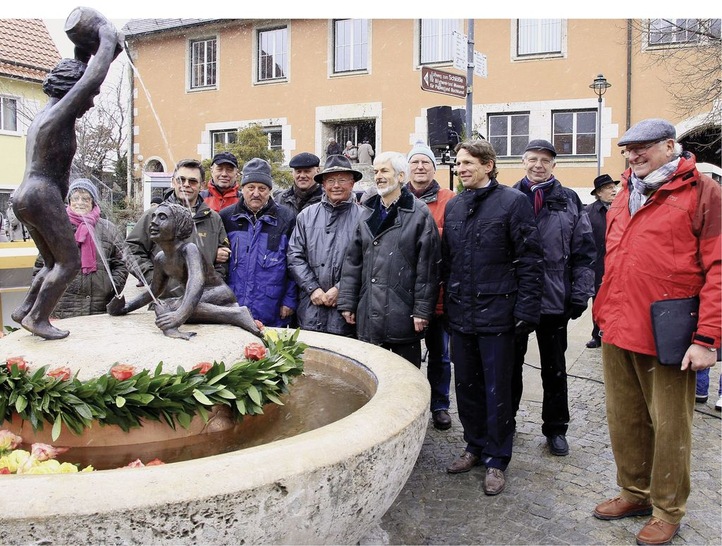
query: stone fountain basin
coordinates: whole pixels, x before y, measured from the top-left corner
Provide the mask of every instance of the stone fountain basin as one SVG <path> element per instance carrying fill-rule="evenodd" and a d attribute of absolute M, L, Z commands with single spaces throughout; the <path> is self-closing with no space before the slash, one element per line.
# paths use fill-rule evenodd
<path fill-rule="evenodd" d="M 420 451 L 426 431 L 430 391 L 425 376 L 406 360 L 378 347 L 342 337 L 303 331 L 298 339 L 309 345 L 305 365 L 310 369 L 336 369 L 338 374 L 355 382 L 371 396 L 369 402 L 351 415 L 318 429 L 267 444 L 204 458 L 152 467 L 98 471 L 90 473 L 42 476 L 2 476 L 0 483 L 0 521 L 4 544 L 66 544 L 70 543 L 161 544 L 355 544 L 378 524 L 407 481 Z M 21 355 L 36 364 L 63 365 L 62 358 L 79 360 L 79 353 L 90 351 L 98 362 L 98 352 L 115 342 L 89 347 L 88 335 L 125 339 L 124 352 L 112 352 L 116 358 L 99 366 L 105 371 L 116 361 L 134 363 L 125 353 L 140 353 L 154 367 L 156 350 L 164 351 L 163 362 L 173 370 L 184 358 L 191 365 L 203 360 L 233 360 L 230 350 L 239 359 L 243 346 L 254 337 L 231 326 L 185 325 L 199 334 L 190 341 L 166 339 L 153 325 L 151 313 L 133 313 L 133 318 L 100 316 L 62 320 L 72 334 L 65 340 L 45 341 L 21 331 L 0 340 L 0 357 Z M 59 362 L 49 362 L 41 353 L 58 356 Z"/>

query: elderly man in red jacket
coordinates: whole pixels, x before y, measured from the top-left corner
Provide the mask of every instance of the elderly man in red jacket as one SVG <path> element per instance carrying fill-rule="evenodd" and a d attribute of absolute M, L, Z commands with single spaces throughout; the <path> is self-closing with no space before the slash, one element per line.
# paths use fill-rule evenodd
<path fill-rule="evenodd" d="M 720 261 L 722 199 L 719 184 L 697 171 L 694 156 L 682 150 L 676 139 L 676 129 L 664 119 L 646 119 L 631 127 L 619 141 L 630 167 L 622 176 L 621 192 L 612 203 L 607 215 L 605 275 L 593 307 L 593 315 L 601 330 L 603 365 L 610 438 L 617 469 L 617 482 L 621 489 L 619 496 L 601 503 L 594 509 L 594 517 L 605 520 L 646 515 L 653 516 L 637 535 L 637 544 L 666 544 L 677 534 L 690 490 L 691 431 L 695 398 L 695 371 L 713 367 L 721 340 L 721 305 L 722 280 Z M 650 310 L 653 301 L 699 297 L 699 311 L 697 325 L 682 360 L 675 365 L 662 365 L 655 345 Z"/>

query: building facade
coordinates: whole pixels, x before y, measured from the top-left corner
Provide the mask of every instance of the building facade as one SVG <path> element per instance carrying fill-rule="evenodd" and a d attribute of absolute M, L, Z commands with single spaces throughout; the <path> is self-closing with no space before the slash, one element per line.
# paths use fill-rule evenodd
<path fill-rule="evenodd" d="M 719 104 L 702 101 L 680 115 L 679 96 L 670 91 L 675 76 L 661 59 L 678 54 L 694 67 L 700 46 L 720 41 L 719 20 L 533 19 L 404 19 L 131 20 L 124 26 L 133 70 L 133 134 L 131 148 L 133 177 L 140 180 L 146 171 L 169 171 L 182 157 L 210 158 L 220 145 L 233 141 L 237 130 L 255 122 L 266 130 L 270 147 L 282 148 L 286 161 L 303 150 L 324 157 L 328 139 L 358 144 L 367 138 L 376 151 L 408 151 L 418 139 L 435 147 L 440 157 L 455 133 L 479 135 L 492 142 L 499 158 L 500 182 L 510 185 L 522 177 L 521 154 L 529 139 L 544 138 L 554 143 L 559 153 L 555 174 L 566 185 L 578 189 L 587 201 L 598 169 L 617 177 L 626 167 L 615 143 L 629 126 L 647 117 L 664 117 L 675 123 L 681 141 L 688 135 L 710 140 L 719 135 Z M 466 98 L 422 89 L 423 68 L 464 76 L 466 71 L 454 68 L 455 42 L 469 33 L 469 23 L 474 25 L 474 50 L 486 57 L 486 75 L 467 83 L 472 91 L 472 129 L 464 128 Z M 611 86 L 600 98 L 590 86 L 600 73 Z M 719 144 L 707 160 L 719 165 Z"/>

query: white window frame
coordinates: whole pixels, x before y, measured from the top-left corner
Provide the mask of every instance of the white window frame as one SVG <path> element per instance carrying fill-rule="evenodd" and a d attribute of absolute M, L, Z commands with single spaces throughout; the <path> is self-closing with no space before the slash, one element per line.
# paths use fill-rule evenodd
<path fill-rule="evenodd" d="M 255 46 L 254 65 L 254 82 L 261 84 L 270 83 L 287 82 L 288 80 L 290 57 L 290 26 L 284 23 L 277 25 L 255 29 L 255 37 L 254 42 Z M 277 38 L 278 34 L 274 34 L 272 48 L 271 52 L 264 52 L 261 47 L 262 35 L 268 33 L 277 33 L 283 31 L 284 42 L 279 44 Z M 263 64 L 265 58 L 271 58 L 273 65 L 274 76 L 270 77 L 262 77 Z M 275 75 L 276 66 L 280 66 L 281 71 L 280 75 Z M 281 60 L 280 64 L 275 61 Z"/>
<path fill-rule="evenodd" d="M 5 95 L 0 95 L 0 133 L 5 134 L 13 134 L 11 135 L 19 134 L 20 130 L 20 120 L 18 115 L 20 103 L 19 99 L 16 97 Z M 14 104 L 14 128 L 8 128 L 6 110 L 8 104 Z"/>
<path fill-rule="evenodd" d="M 221 151 L 220 149 L 216 149 L 216 146 L 224 145 L 225 146 L 235 143 L 235 140 L 238 129 L 225 129 L 223 130 L 212 130 L 210 135 L 211 147 L 211 156 L 213 156 Z M 216 136 L 221 136 L 219 135 L 223 135 L 223 142 L 216 142 Z"/>
<path fill-rule="evenodd" d="M 552 141 L 557 151 L 558 157 L 595 157 L 599 152 L 599 143 L 596 138 L 597 134 L 598 114 L 596 109 L 577 109 L 573 110 L 555 110 L 551 112 L 552 130 Z M 563 134 L 572 134 L 572 148 L 571 153 L 566 153 L 561 146 L 558 146 L 556 140 L 557 134 L 556 130 L 555 117 L 562 114 L 572 114 L 572 124 L 571 133 L 560 133 Z M 588 132 L 580 133 L 578 129 L 578 118 L 579 114 L 592 114 L 594 121 L 594 127 L 592 132 Z M 589 135 L 593 138 L 594 144 L 593 151 L 588 153 L 578 153 L 577 149 L 578 141 L 581 135 Z"/>
<path fill-rule="evenodd" d="M 529 141 L 530 121 L 530 112 L 494 112 L 487 115 L 487 139 L 493 146 L 498 157 L 502 158 L 511 157 L 521 157 L 523 150 L 518 154 L 512 153 L 512 139 L 524 137 L 524 148 Z M 507 130 L 506 135 L 491 135 L 491 120 L 496 117 L 503 117 L 507 118 Z M 524 134 L 514 134 L 512 131 L 512 117 L 526 117 L 527 127 L 527 132 Z M 494 139 L 499 139 L 503 136 L 505 137 L 505 151 L 508 153 L 501 153 L 494 145 Z"/>
<path fill-rule="evenodd" d="M 264 126 L 263 131 L 267 134 L 268 140 L 268 150 L 283 150 L 283 130 L 282 126 L 278 125 L 279 126 Z M 278 141 L 274 145 L 274 140 Z"/>
<path fill-rule="evenodd" d="M 519 61 L 544 59 L 553 58 L 566 58 L 567 54 L 567 19 L 511 19 L 511 56 L 512 60 Z M 537 42 L 540 43 L 543 37 L 543 25 L 548 24 L 553 21 L 559 26 L 559 48 L 544 50 L 545 49 L 541 44 L 536 52 L 523 53 L 519 53 L 519 44 L 520 34 L 519 29 L 520 21 L 529 21 L 534 24 L 538 25 L 538 35 Z"/>
<path fill-rule="evenodd" d="M 419 19 L 417 24 L 418 26 L 418 39 L 417 43 L 418 47 L 417 64 L 420 66 L 438 64 L 449 64 L 453 62 L 455 45 L 453 33 L 455 31 L 463 33 L 462 25 L 458 19 Z M 427 53 L 429 48 L 433 49 L 437 52 L 435 57 L 432 59 L 430 53 Z M 425 34 L 425 26 L 431 31 Z M 447 55 L 443 55 L 446 48 Z M 429 56 L 425 59 L 425 53 Z M 448 25 L 448 28 L 443 28 Z"/>
<path fill-rule="evenodd" d="M 218 84 L 218 67 L 219 41 L 217 36 L 209 36 L 211 37 L 194 38 L 188 40 L 189 69 L 188 82 L 188 89 L 191 91 L 199 91 L 211 89 L 216 89 Z M 202 65 L 203 81 L 199 82 L 195 80 L 196 68 Z M 202 53 L 203 59 L 198 62 L 196 60 L 196 46 L 203 49 Z M 213 50 L 209 51 L 210 44 L 213 44 Z"/>
<path fill-rule="evenodd" d="M 332 44 L 333 74 L 345 74 L 357 72 L 367 72 L 369 67 L 369 51 L 370 37 L 369 20 L 365 19 L 347 19 L 332 19 Z M 350 37 L 349 41 L 342 44 L 339 43 L 339 38 L 338 25 L 341 23 L 350 23 Z M 339 52 L 341 48 L 349 50 L 349 67 L 339 67 L 339 60 L 341 56 Z M 358 35 L 360 28 L 366 34 L 359 37 Z M 358 61 L 355 59 L 358 55 L 362 58 Z"/>

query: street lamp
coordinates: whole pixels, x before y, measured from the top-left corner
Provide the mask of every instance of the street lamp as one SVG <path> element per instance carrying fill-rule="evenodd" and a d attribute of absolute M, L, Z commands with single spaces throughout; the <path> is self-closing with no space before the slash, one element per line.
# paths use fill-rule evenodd
<path fill-rule="evenodd" d="M 611 85 L 602 74 L 598 74 L 589 88 L 593 89 L 598 97 L 598 109 L 597 132 L 597 176 L 600 176 L 601 166 L 601 126 L 602 104 L 602 97 L 606 91 Z"/>

